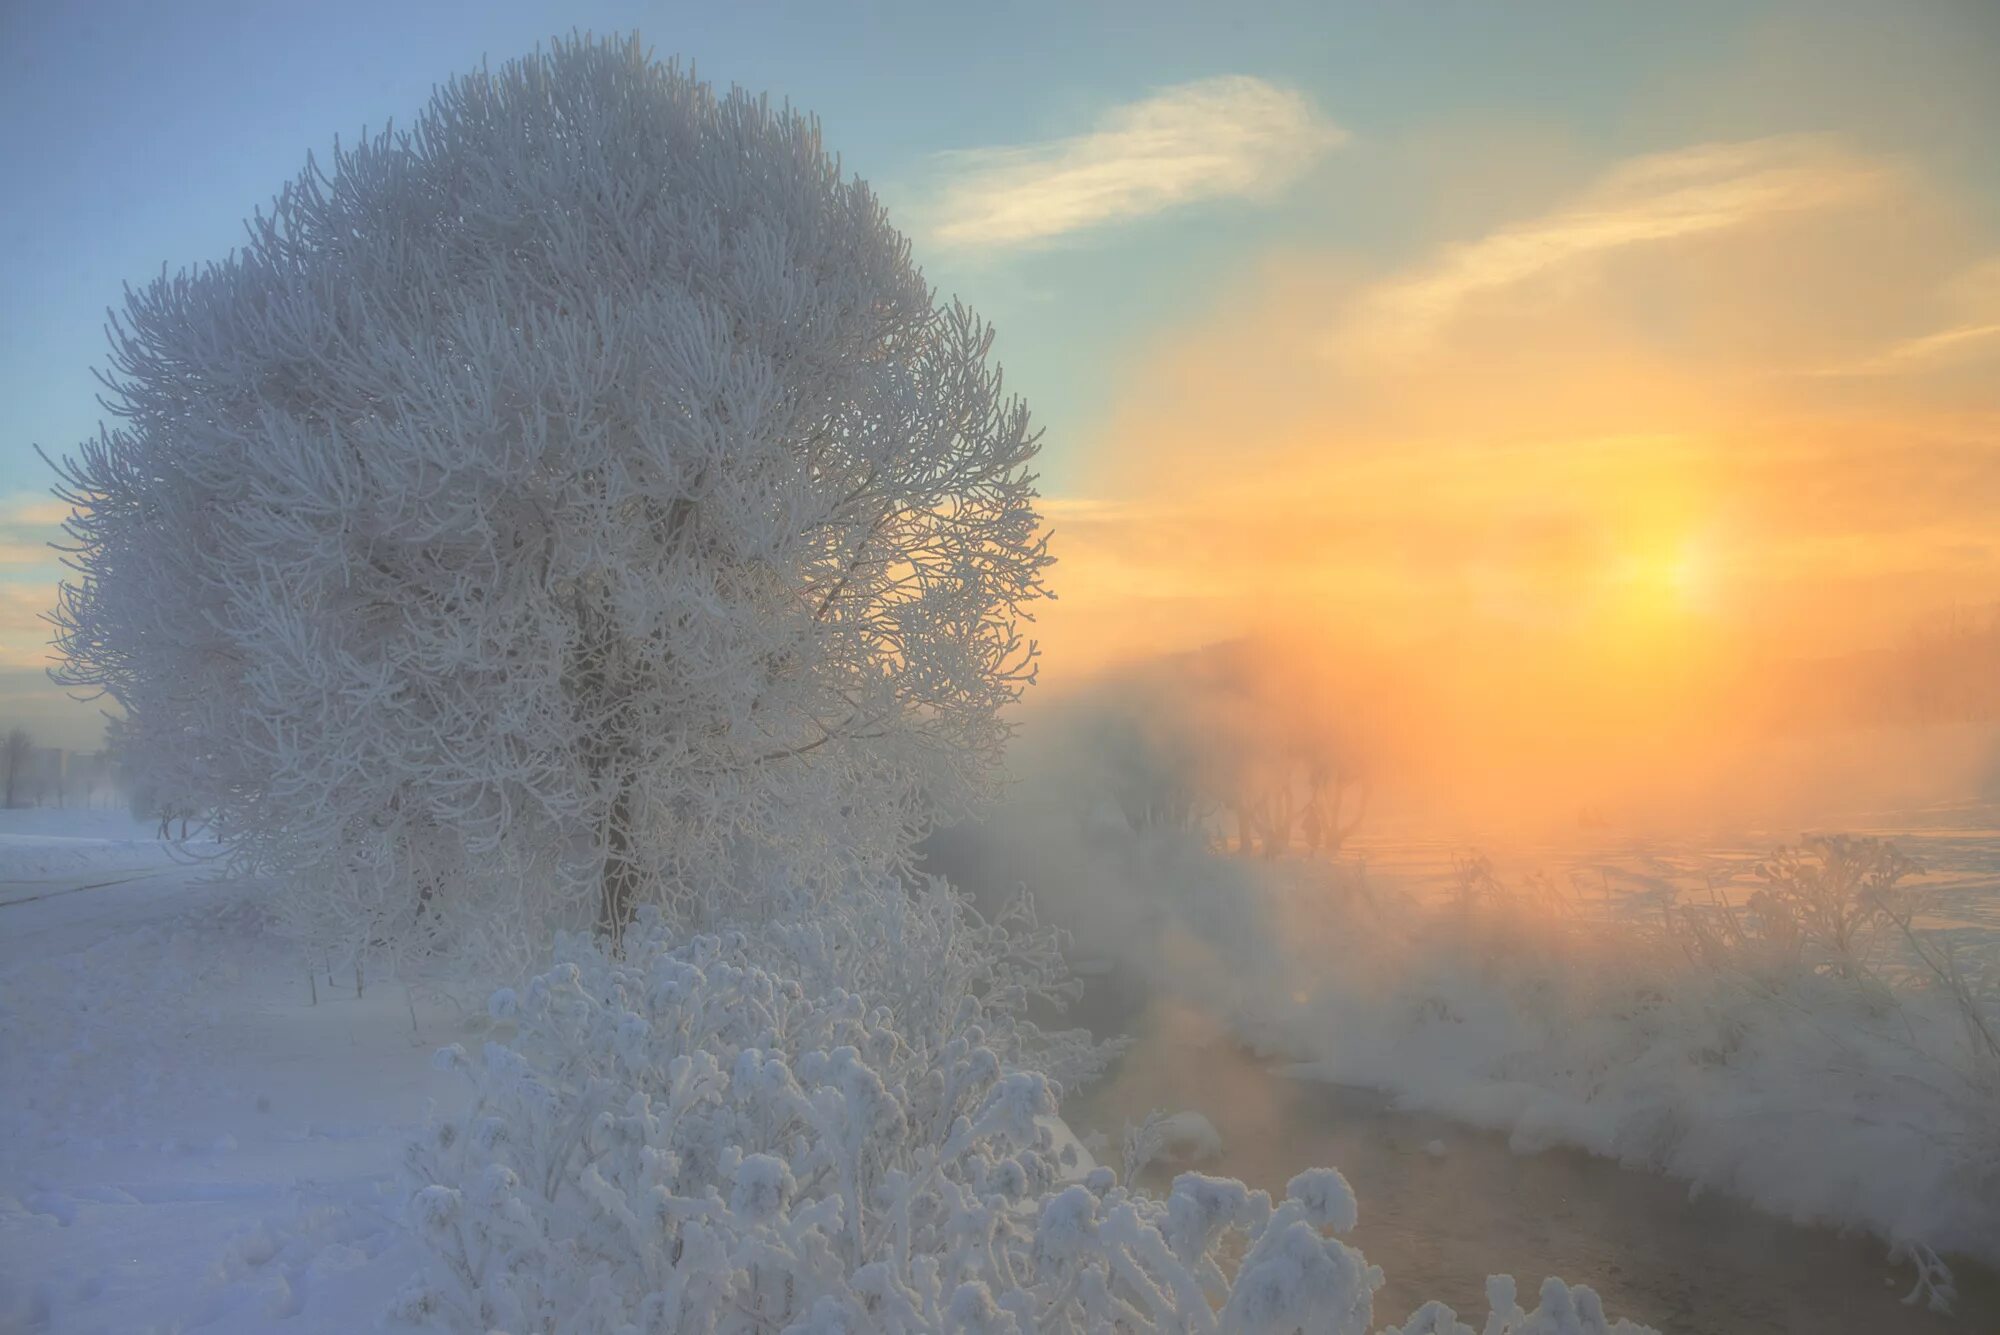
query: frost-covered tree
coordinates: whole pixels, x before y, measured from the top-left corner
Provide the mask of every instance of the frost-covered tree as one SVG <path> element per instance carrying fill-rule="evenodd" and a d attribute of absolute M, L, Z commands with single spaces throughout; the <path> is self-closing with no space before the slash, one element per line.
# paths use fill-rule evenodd
<path fill-rule="evenodd" d="M 1034 508 L 1035 433 L 989 358 L 989 330 L 960 305 L 939 303 L 873 195 L 823 150 L 815 122 L 738 90 L 721 95 L 627 41 L 575 40 L 441 87 L 410 129 L 369 136 L 288 184 L 230 259 L 133 289 L 113 324 L 108 406 L 120 422 L 61 465 L 77 574 L 56 611 L 65 683 L 104 689 L 124 710 L 134 760 L 207 813 L 242 869 L 285 877 L 300 925 L 353 943 L 505 935 L 553 922 L 620 926 L 645 901 L 697 922 L 746 910 L 755 895 L 821 896 L 897 869 L 930 821 L 960 809 L 989 783 L 1007 727 L 1000 714 L 1031 676 L 1035 649 L 1019 633 L 1048 561 Z"/>

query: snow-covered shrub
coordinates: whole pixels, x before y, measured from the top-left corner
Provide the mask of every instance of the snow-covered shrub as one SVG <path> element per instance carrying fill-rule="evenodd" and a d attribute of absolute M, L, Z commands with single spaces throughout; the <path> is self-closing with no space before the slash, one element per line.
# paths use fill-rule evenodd
<path fill-rule="evenodd" d="M 1138 1123 L 1127 1125 L 1121 1139 L 1121 1165 L 1127 1182 L 1136 1182 L 1141 1174 L 1153 1163 L 1196 1164 L 1219 1157 L 1222 1152 L 1221 1136 L 1206 1116 L 1195 1110 L 1171 1112 L 1156 1108 Z"/>
<path fill-rule="evenodd" d="M 1879 839 L 1833 834 L 1807 837 L 1799 846 L 1780 848 L 1756 869 L 1763 883 L 1741 912 L 1728 903 L 1683 908 L 1669 918 L 1699 975 L 1707 1011 L 1724 1019 L 1732 1052 L 1786 1030 L 1791 1048 L 1822 1051 L 1827 1071 L 1806 1077 L 1877 1118 L 1893 1101 L 1884 1087 L 1894 1082 L 1895 1126 L 1919 1138 L 1923 1158 L 1951 1185 L 1928 1193 L 1938 1202 L 1966 1197 L 1984 1207 L 1951 1211 L 1949 1232 L 1911 1223 L 1888 1230 L 1899 1254 L 1914 1265 L 1918 1278 L 1911 1297 L 1945 1309 L 1951 1301 L 1950 1271 L 1930 1247 L 1940 1233 L 1962 1247 L 1968 1225 L 1988 1235 L 1981 1255 L 2000 1256 L 2000 1120 L 1991 1111 L 2000 1105 L 2000 963 L 1960 955 L 1949 932 L 1918 926 L 1925 896 L 1900 883 L 1918 867 L 1894 845 Z"/>
<path fill-rule="evenodd" d="M 1059 1013 L 1079 996 L 1082 988 L 1062 957 L 1063 933 L 1039 921 L 1032 898 L 1019 893 L 987 920 L 962 893 L 939 877 L 920 877 L 911 886 L 883 885 L 844 897 L 839 911 L 753 925 L 758 959 L 820 996 L 845 989 L 896 1015 L 900 1034 L 921 1055 L 939 1050 L 959 1031 L 968 997 L 978 1004 L 987 1041 L 1009 1066 L 1040 1070 L 1068 1090 L 1095 1079 L 1125 1044 L 1093 1039 L 1085 1029 L 1047 1030 L 1030 1018 L 1030 1012 Z"/>
<path fill-rule="evenodd" d="M 209 813 L 241 870 L 278 879 L 296 925 L 336 948 L 545 942 L 548 926 L 620 925 L 639 902 L 663 903 L 695 923 L 815 899 L 906 866 L 914 838 L 985 790 L 1035 653 L 1017 633 L 1047 564 L 1029 467 L 1038 445 L 1023 404 L 1003 394 L 986 327 L 960 306 L 940 305 L 872 193 L 825 152 L 813 121 L 737 89 L 722 95 L 628 41 L 580 39 L 443 85 L 411 126 L 363 139 L 288 184 L 229 259 L 133 289 L 113 331 L 110 429 L 61 467 L 77 570 L 56 614 L 67 682 L 108 692 L 126 715 L 125 746 L 139 770 Z M 788 892 L 783 905 L 746 904 L 756 886 Z"/>
<path fill-rule="evenodd" d="M 1519 1305 L 1516 1283 L 1511 1276 L 1488 1276 L 1485 1290 L 1490 1313 L 1477 1330 L 1457 1320 L 1454 1310 L 1437 1301 L 1428 1302 L 1403 1325 L 1384 1329 L 1379 1335 L 1638 1335 L 1651 1329 L 1622 1319 L 1611 1321 L 1605 1317 L 1600 1297 L 1588 1286 L 1571 1287 L 1553 1276 L 1544 1280 L 1536 1309 L 1525 1312 Z"/>
<path fill-rule="evenodd" d="M 1062 1160 L 1048 1122 L 1057 1094 L 1046 1076 L 1008 1068 L 987 1041 L 977 1001 L 962 1003 L 943 1046 L 922 1054 L 887 1013 L 847 991 L 816 993 L 763 966 L 747 937 L 707 936 L 669 947 L 654 918 L 630 935 L 620 955 L 573 939 L 557 967 L 492 1003 L 517 1034 L 473 1059 L 454 1046 L 439 1059 L 469 1073 L 478 1095 L 463 1116 L 439 1123 L 411 1150 L 411 1224 L 426 1246 L 427 1272 L 397 1306 L 404 1320 L 457 1332 L 588 1335 L 634 1332 L 1305 1332 L 1368 1335 L 1380 1272 L 1338 1237 L 1355 1225 L 1357 1202 L 1337 1171 L 1316 1169 L 1294 1177 L 1282 1202 L 1229 1180 L 1183 1173 L 1162 1200 L 1123 1189 L 1110 1171 Z M 1536 1314 L 1522 1313 L 1497 1289 L 1493 1332 L 1607 1332 L 1594 1295 L 1553 1284 Z M 1406 1335 L 1459 1331 L 1444 1308 L 1425 1308 Z"/>
<path fill-rule="evenodd" d="M 1886 840 L 1837 835 L 1809 835 L 1800 846 L 1779 848 L 1757 871 L 1765 885 L 1751 897 L 1750 905 L 1766 943 L 1791 953 L 1814 971 L 1830 972 L 1850 981 L 1875 976 L 1892 938 L 1894 920 L 1912 894 L 1899 883 L 1918 867 Z"/>

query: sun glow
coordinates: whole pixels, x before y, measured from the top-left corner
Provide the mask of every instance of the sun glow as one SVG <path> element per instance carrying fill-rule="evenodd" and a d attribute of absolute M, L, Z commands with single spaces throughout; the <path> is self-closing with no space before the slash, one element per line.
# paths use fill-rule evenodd
<path fill-rule="evenodd" d="M 1702 537 L 1688 535 L 1633 549 L 1615 564 L 1610 572 L 1608 597 L 1628 616 L 1646 618 L 1686 618 L 1715 610 L 1719 593 L 1712 543 Z"/>
<path fill-rule="evenodd" d="M 1270 267 L 1264 286 L 1201 326 L 1166 337 L 1135 368 L 1097 446 L 1085 496 L 1050 506 L 1063 598 L 1040 618 L 1051 682 L 1082 679 L 1104 664 L 1250 635 L 1290 644 L 1342 684 L 1406 755 L 1409 783 L 1479 808 L 1574 821 L 1579 805 L 1659 803 L 1664 789 L 1709 793 L 1754 771 L 1764 792 L 1784 783 L 1749 763 L 1776 730 L 1851 718 L 1875 664 L 1925 616 L 2000 600 L 2000 555 L 1989 521 L 2000 501 L 2000 377 L 1832 377 L 1886 335 L 1939 317 L 1924 294 L 1959 292 L 1994 262 L 1967 248 L 1934 197 L 1898 193 L 1896 178 L 1842 156 L 1833 165 L 1868 188 L 1816 191 L 1754 217 L 1716 217 L 1696 245 L 1634 222 L 1630 242 L 1570 249 L 1503 282 L 1458 283 L 1412 335 L 1373 341 L 1360 315 L 1424 279 L 1422 267 L 1376 279 L 1295 256 Z M 1620 178 L 1620 207 L 1637 219 L 1648 209 L 1645 173 Z M 1852 262 L 1857 252 L 1901 257 L 1893 283 Z"/>

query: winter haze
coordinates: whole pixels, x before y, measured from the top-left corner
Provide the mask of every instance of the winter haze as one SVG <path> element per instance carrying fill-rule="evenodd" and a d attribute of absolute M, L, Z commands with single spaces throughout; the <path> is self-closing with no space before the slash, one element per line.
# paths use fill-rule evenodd
<path fill-rule="evenodd" d="M 0 844 L 0 1329 L 39 1332 L 1180 1332 L 1351 1335 L 1872 1335 L 2000 1329 L 2000 160 L 2000 8 L 1984 0 L 1489 4 L 717 5 L 612 1 L 309 5 L 0 5 Z"/>

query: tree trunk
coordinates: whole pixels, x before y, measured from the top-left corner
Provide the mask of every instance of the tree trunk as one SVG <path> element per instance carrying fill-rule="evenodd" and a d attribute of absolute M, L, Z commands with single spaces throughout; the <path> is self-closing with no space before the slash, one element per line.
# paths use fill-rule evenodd
<path fill-rule="evenodd" d="M 1337 777 L 1332 821 L 1330 827 L 1330 853 L 1337 853 L 1357 830 L 1368 812 L 1371 790 L 1366 777 L 1350 780 L 1344 774 Z M 1350 783 L 1358 789 L 1358 805 L 1344 824 L 1339 821 L 1346 790 Z"/>
<path fill-rule="evenodd" d="M 1267 815 L 1263 832 L 1263 856 L 1267 859 L 1274 859 L 1289 851 L 1293 818 L 1293 802 L 1289 788 L 1274 792 L 1266 801 L 1265 808 Z"/>
<path fill-rule="evenodd" d="M 631 852 L 631 830 L 632 785 L 630 778 L 621 778 L 618 793 L 605 820 L 604 838 L 605 852 L 601 876 L 600 905 L 600 926 L 616 945 L 633 912 L 639 872 Z"/>

